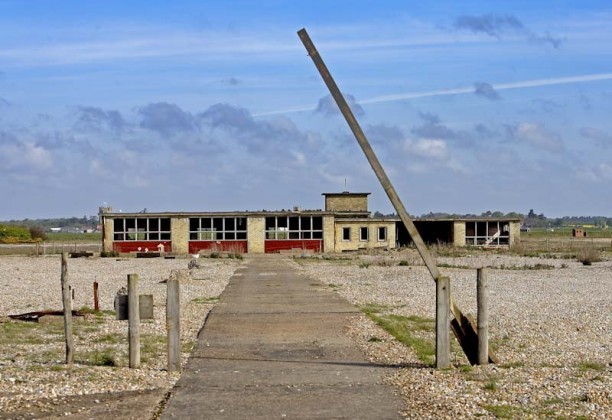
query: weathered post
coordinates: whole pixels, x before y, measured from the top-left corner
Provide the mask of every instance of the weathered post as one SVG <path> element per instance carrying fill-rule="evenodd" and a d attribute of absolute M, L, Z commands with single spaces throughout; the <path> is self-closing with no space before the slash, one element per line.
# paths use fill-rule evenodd
<path fill-rule="evenodd" d="M 64 323 L 66 355 L 66 364 L 72 364 L 74 360 L 74 353 L 72 327 L 72 307 L 70 295 L 69 280 L 68 274 L 67 257 L 67 253 L 62 253 L 61 262 L 61 277 L 62 297 L 64 316 Z"/>
<path fill-rule="evenodd" d="M 139 326 L 140 322 L 139 305 L 139 297 L 137 288 L 139 279 L 138 274 L 128 274 L 128 327 L 129 349 L 129 367 L 136 369 L 140 367 L 140 341 Z"/>
<path fill-rule="evenodd" d="M 439 277 L 436 282 L 436 368 L 442 369 L 450 367 L 450 281 L 449 277 Z"/>
<path fill-rule="evenodd" d="M 414 243 L 421 257 L 433 279 L 437 282 L 441 276 L 434 258 L 429 252 L 422 238 L 382 166 L 345 99 L 324 62 L 305 29 L 301 29 L 298 34 L 309 55 L 344 117 L 388 197 L 393 205 Z M 476 358 L 475 349 L 477 345 L 476 335 L 476 329 L 470 319 L 464 315 L 453 299 L 449 297 L 451 311 L 454 317 L 451 327 L 471 363 L 475 363 Z M 491 351 L 489 353 L 490 357 L 494 357 Z"/>
<path fill-rule="evenodd" d="M 488 364 L 489 360 L 488 347 L 488 270 L 485 268 L 477 268 L 477 324 L 478 346 L 478 364 L 481 365 Z"/>
<path fill-rule="evenodd" d="M 94 282 L 93 285 L 94 309 L 96 312 L 100 310 L 99 307 L 99 286 L 98 282 Z"/>
<path fill-rule="evenodd" d="M 170 278 L 167 282 L 166 322 L 167 333 L 168 359 L 168 372 L 180 371 L 181 367 L 180 338 L 180 293 L 179 282 L 177 278 Z"/>

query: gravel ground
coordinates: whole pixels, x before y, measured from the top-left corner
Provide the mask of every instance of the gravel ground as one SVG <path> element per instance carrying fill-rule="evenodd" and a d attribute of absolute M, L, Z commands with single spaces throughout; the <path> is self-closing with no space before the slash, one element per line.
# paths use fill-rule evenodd
<path fill-rule="evenodd" d="M 166 372 L 165 315 L 166 280 L 172 274 L 180 278 L 182 359 L 185 363 L 203 321 L 241 261 L 224 259 L 198 259 L 199 269 L 187 270 L 189 259 L 146 259 L 84 258 L 68 260 L 69 281 L 75 292 L 73 308 L 93 307 L 93 281 L 99 282 L 100 307 L 105 313 L 97 316 L 91 315 L 75 322 L 75 365 L 69 369 L 64 363 L 63 317 L 44 317 L 39 324 L 8 320 L 7 315 L 49 309 L 61 310 L 60 257 L 0 257 L 0 331 L 4 332 L 0 338 L 0 413 L 7 414 L 14 410 L 46 404 L 49 398 L 127 391 L 170 388 L 180 375 Z M 142 320 L 141 325 L 141 369 L 128 369 L 127 321 L 117 321 L 112 313 L 115 294 L 120 288 L 127 286 L 127 276 L 131 273 L 139 273 L 139 294 L 153 294 L 154 306 L 154 320 Z"/>
<path fill-rule="evenodd" d="M 462 311 L 476 315 L 476 272 L 473 268 L 485 266 L 506 268 L 489 270 L 490 305 L 490 340 L 500 361 L 499 365 L 471 367 L 456 345 L 452 355 L 453 369 L 437 371 L 419 360 L 411 349 L 399 343 L 367 318 L 357 317 L 350 327 L 350 333 L 374 362 L 403 365 L 388 381 L 398 387 L 407 404 L 406 416 L 418 418 L 466 418 L 475 416 L 536 418 L 543 417 L 569 417 L 612 418 L 612 260 L 586 266 L 571 260 L 532 258 L 480 253 L 474 257 L 438 257 L 442 273 L 451 277 L 451 292 Z M 435 319 L 435 287 L 430 275 L 422 265 L 397 266 L 400 259 L 416 265 L 419 256 L 409 252 L 335 260 L 296 259 L 305 273 L 328 285 L 352 303 L 384 305 L 393 314 Z M 435 339 L 434 332 L 415 332 L 432 343 Z M 554 268 L 532 269 L 539 265 Z"/>
<path fill-rule="evenodd" d="M 606 261 L 587 267 L 573 261 L 478 253 L 473 256 L 437 258 L 443 273 L 451 277 L 453 296 L 464 312 L 475 314 L 475 267 L 499 267 L 489 271 L 490 293 L 490 335 L 501 364 L 472 368 L 455 345 L 452 369 L 440 371 L 433 369 L 418 359 L 412 349 L 401 344 L 365 317 L 355 317 L 348 331 L 373 362 L 403 366 L 386 380 L 397 387 L 405 399 L 408 417 L 423 418 L 516 417 L 612 418 L 612 261 Z M 27 324 L 6 320 L 5 315 L 37 310 L 61 308 L 60 262 L 58 257 L 1 257 L 0 262 L 0 326 L 5 334 L 0 337 L 0 416 L 50 403 L 74 396 L 171 388 L 179 376 L 165 371 L 165 281 L 173 271 L 187 269 L 188 259 L 69 259 L 70 282 L 75 290 L 74 308 L 92 307 L 92 282 L 99 281 L 101 309 L 112 310 L 116 291 L 126 285 L 127 273 L 140 274 L 140 293 L 154 295 L 155 320 L 142 322 L 141 331 L 147 345 L 141 370 L 127 369 L 127 321 L 115 321 L 113 315 L 91 316 L 75 324 L 76 365 L 68 369 L 63 363 L 64 349 L 61 319 L 32 325 L 12 336 L 8 328 Z M 395 253 L 359 256 L 349 259 L 296 259 L 301 270 L 357 305 L 376 304 L 397 315 L 434 318 L 434 283 L 415 253 Z M 181 326 L 184 362 L 207 313 L 234 271 L 243 262 L 234 260 L 200 259 L 201 270 L 181 271 Z M 416 335 L 433 342 L 433 332 L 420 330 Z M 401 259 L 409 262 L 409 266 L 396 266 Z M 100 365 L 110 360 L 114 367 Z"/>

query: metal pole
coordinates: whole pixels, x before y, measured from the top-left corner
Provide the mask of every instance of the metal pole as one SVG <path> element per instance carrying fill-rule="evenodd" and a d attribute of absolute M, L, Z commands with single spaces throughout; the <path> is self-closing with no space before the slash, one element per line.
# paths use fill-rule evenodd
<path fill-rule="evenodd" d="M 136 369 L 140 367 L 140 341 L 139 326 L 140 322 L 139 305 L 139 297 L 137 288 L 139 279 L 138 274 L 128 274 L 128 327 L 129 349 L 129 367 Z"/>
<path fill-rule="evenodd" d="M 62 297 L 64 316 L 65 348 L 66 346 L 66 364 L 72 364 L 74 360 L 74 352 L 72 328 L 72 308 L 69 283 L 68 273 L 67 254 L 62 252 L 61 261 L 61 275 Z"/>
<path fill-rule="evenodd" d="M 488 344 L 488 270 L 485 268 L 479 268 L 477 271 L 477 323 L 478 345 L 478 364 L 483 365 L 489 363 Z"/>
<path fill-rule="evenodd" d="M 167 283 L 166 319 L 168 354 L 168 372 L 180 371 L 181 367 L 180 338 L 180 295 L 179 282 L 177 278 L 170 278 Z"/>

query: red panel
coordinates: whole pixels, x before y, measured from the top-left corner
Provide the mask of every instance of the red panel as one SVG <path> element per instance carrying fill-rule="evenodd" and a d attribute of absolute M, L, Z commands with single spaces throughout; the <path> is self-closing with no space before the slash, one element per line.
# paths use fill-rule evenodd
<path fill-rule="evenodd" d="M 313 240 L 265 240 L 265 253 L 272 253 L 279 252 L 285 250 L 300 249 L 304 249 L 311 250 L 317 252 L 321 252 L 323 245 L 323 240 L 319 239 Z"/>
<path fill-rule="evenodd" d="M 113 250 L 121 253 L 140 252 L 146 252 L 145 249 L 148 249 L 149 252 L 159 252 L 158 245 L 163 243 L 164 247 L 164 252 L 172 252 L 172 241 L 117 241 L 113 243 Z"/>
<path fill-rule="evenodd" d="M 210 241 L 189 241 L 189 254 L 195 254 L 202 250 L 208 250 L 236 252 L 247 253 L 247 240 L 226 240 L 220 241 L 212 240 Z"/>

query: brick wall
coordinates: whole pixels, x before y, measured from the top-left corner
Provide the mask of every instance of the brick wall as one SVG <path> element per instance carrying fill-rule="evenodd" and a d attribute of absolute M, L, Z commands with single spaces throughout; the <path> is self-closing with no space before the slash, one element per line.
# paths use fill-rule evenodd
<path fill-rule="evenodd" d="M 247 227 L 248 249 L 249 253 L 265 253 L 265 217 L 249 217 L 247 220 Z"/>
<path fill-rule="evenodd" d="M 171 218 L 171 230 L 172 252 L 176 254 L 187 254 L 189 250 L 188 242 L 189 242 L 189 218 Z"/>
<path fill-rule="evenodd" d="M 356 196 L 348 195 L 344 196 L 338 195 L 340 196 L 326 196 L 325 201 L 325 211 L 368 211 L 368 197 L 364 195 L 365 196 Z"/>
<path fill-rule="evenodd" d="M 394 249 L 396 245 L 396 235 L 395 222 L 386 222 L 373 219 L 365 219 L 361 221 L 336 221 L 335 230 L 335 236 L 334 251 L 337 252 L 362 249 L 384 248 Z M 387 227 L 387 236 L 385 241 L 378 241 L 378 227 Z M 369 233 L 368 241 L 360 241 L 360 229 L 367 226 Z M 343 228 L 350 228 L 350 240 L 343 240 Z"/>
<path fill-rule="evenodd" d="M 466 221 L 453 221 L 453 245 L 457 247 L 463 247 L 467 244 L 465 242 L 466 232 Z"/>

